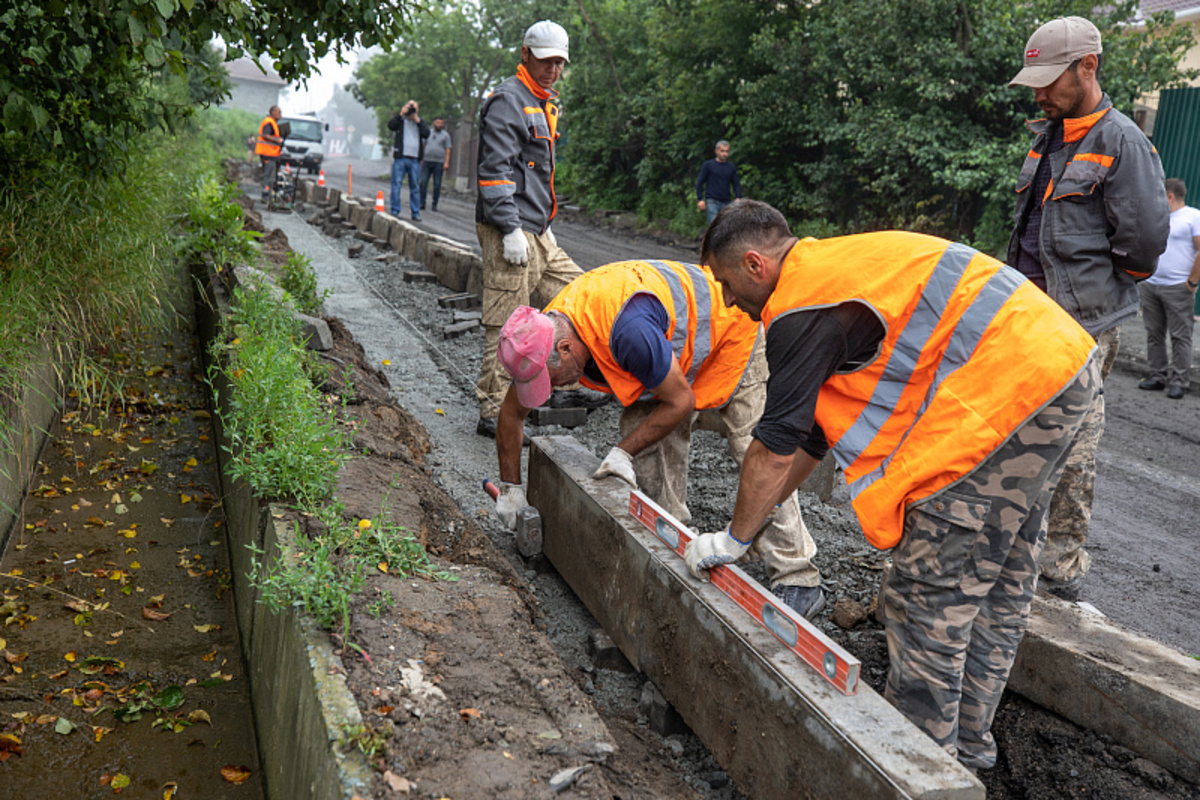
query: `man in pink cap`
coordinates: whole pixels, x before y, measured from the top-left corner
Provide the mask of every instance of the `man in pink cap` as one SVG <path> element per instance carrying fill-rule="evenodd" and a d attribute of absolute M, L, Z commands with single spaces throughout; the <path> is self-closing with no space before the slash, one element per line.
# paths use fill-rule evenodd
<path fill-rule="evenodd" d="M 1164 174 L 1157 152 L 1134 122 L 1116 109 L 1097 81 L 1103 58 L 1100 32 L 1090 21 L 1075 15 L 1046 22 L 1029 38 L 1024 51 L 1024 67 L 1009 84 L 1028 86 L 1045 117 L 1026 123 L 1036 136 L 1018 177 L 1014 223 L 1006 262 L 1016 267 L 1068 312 L 1097 342 L 1102 377 L 1106 377 L 1116 359 L 1121 322 L 1137 313 L 1139 301 L 1138 282 L 1150 276 L 1168 241 L 1169 211 L 1163 186 Z M 1040 560 L 1041 588 L 1068 600 L 1075 600 L 1091 559 L 1085 549 L 1094 491 L 1095 455 L 1104 424 L 1104 396 L 1100 393 L 1084 422 L 1050 505 L 1046 544 Z"/>
<path fill-rule="evenodd" d="M 499 412 L 496 437 L 501 484 L 496 510 L 502 522 L 512 529 L 519 510 L 527 505 L 519 469 L 523 422 L 530 410 L 545 404 L 554 387 L 580 383 L 588 388 L 613 395 L 623 406 L 618 439 L 594 474 L 594 479 L 618 479 L 642 491 L 686 524 L 691 520 L 687 502 L 687 467 L 692 430 L 713 430 L 725 436 L 732 456 L 740 465 L 766 401 L 767 370 L 757 323 L 738 308 L 724 305 L 721 289 L 708 271 L 696 265 L 657 260 L 620 262 L 599 267 L 577 278 L 554 298 L 544 313 L 527 306 L 516 308 L 500 331 L 496 356 L 512 381 Z M 755 554 L 762 557 L 772 591 L 798 613 L 811 618 L 824 606 L 819 573 L 811 561 L 817 550 L 801 517 L 795 492 L 779 505 L 756 541 Z"/>

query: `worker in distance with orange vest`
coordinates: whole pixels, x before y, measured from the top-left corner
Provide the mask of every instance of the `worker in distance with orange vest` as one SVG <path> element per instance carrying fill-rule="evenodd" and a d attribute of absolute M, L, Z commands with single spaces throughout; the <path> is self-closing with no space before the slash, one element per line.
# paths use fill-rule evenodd
<path fill-rule="evenodd" d="M 276 105 L 270 108 L 268 114 L 260 124 L 255 151 L 260 157 L 263 169 L 263 189 L 262 198 L 264 202 L 270 199 L 275 183 L 278 161 L 281 154 L 283 139 L 280 132 L 278 121 L 282 116 L 280 107 Z"/>
<path fill-rule="evenodd" d="M 890 231 L 826 239 L 796 239 L 782 214 L 765 203 L 742 200 L 721 211 L 705 234 L 700 255 L 722 287 L 725 299 L 765 325 L 769 378 L 765 408 L 743 460 L 734 517 L 725 531 L 697 536 L 684 555 L 695 577 L 744 553 L 775 503 L 795 490 L 830 448 L 842 468 L 864 533 L 875 548 L 891 549 L 893 565 L 881 588 L 890 663 L 885 698 L 970 770 L 991 768 L 997 759 L 991 724 L 1027 622 L 1045 536 L 1048 505 L 1075 436 L 1101 384 L 1092 338 L 1070 315 L 1018 271 L 967 247 L 927 235 Z"/>
<path fill-rule="evenodd" d="M 520 457 L 525 416 L 548 400 L 553 387 L 581 383 L 587 388 L 612 394 L 624 407 L 619 426 L 620 438 L 593 476 L 598 479 L 613 476 L 642 491 L 683 522 L 688 522 L 687 471 L 691 431 L 699 427 L 725 435 L 731 454 L 739 464 L 765 400 L 767 374 L 756 322 L 739 310 L 726 307 L 711 274 L 696 265 L 665 261 L 629 261 L 605 265 L 577 277 L 550 302 L 544 313 L 524 305 L 515 310 L 500 330 L 497 360 L 513 380 L 499 410 L 496 439 L 502 485 L 496 508 L 501 521 L 512 529 L 519 511 L 528 505 L 521 482 Z M 794 492 L 777 499 L 779 506 L 763 526 L 756 553 L 762 557 L 773 592 L 799 614 L 812 618 L 824 605 L 819 572 L 811 561 L 817 550 L 804 524 Z"/>

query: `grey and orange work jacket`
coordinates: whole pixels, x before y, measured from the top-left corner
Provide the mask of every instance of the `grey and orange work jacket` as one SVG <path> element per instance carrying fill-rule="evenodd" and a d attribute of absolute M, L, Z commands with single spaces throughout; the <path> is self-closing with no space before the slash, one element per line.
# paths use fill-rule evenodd
<path fill-rule="evenodd" d="M 477 164 L 478 182 L 476 221 L 492 225 L 505 235 L 519 228 L 540 235 L 549 226 L 557 211 L 554 187 L 554 154 L 559 110 L 553 102 L 559 94 L 536 85 L 522 64 L 516 76 L 508 78 L 485 100 L 480 113 L 480 139 Z"/>
<path fill-rule="evenodd" d="M 1106 93 L 1095 111 L 1086 117 L 1063 120 L 1064 146 L 1051 155 L 1051 180 L 1044 199 L 1039 248 L 1049 295 L 1094 336 L 1137 313 L 1139 298 L 1136 283 L 1152 275 L 1169 234 L 1169 211 L 1165 195 L 1163 170 L 1157 151 L 1134 122 L 1114 108 Z M 1018 264 L 1021 223 L 1035 198 L 1031 189 L 1038 166 L 1046 148 L 1049 119 L 1026 122 L 1036 137 L 1019 174 L 1013 232 L 1006 257 L 1009 264 Z"/>

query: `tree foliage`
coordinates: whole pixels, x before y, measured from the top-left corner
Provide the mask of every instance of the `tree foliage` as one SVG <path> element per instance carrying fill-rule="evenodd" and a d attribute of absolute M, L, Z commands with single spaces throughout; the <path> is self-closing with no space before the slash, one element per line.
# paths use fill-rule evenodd
<path fill-rule="evenodd" d="M 1020 66 L 1025 41 L 1042 21 L 1075 13 L 1092 19 L 1102 31 L 1106 56 L 1099 80 L 1118 108 L 1131 115 L 1136 97 L 1184 81 L 1177 65 L 1194 38 L 1187 26 L 1172 27 L 1160 16 L 1129 26 L 1138 3 L 1126 0 L 1095 12 L 1096 4 L 1082 0 L 844 0 L 836 3 L 746 3 L 742 0 L 587 0 L 588 6 L 577 0 L 585 35 L 576 38 L 564 90 L 574 101 L 565 122 L 572 145 L 565 152 L 573 188 L 591 202 L 641 211 L 644 216 L 669 216 L 694 204 L 690 195 L 696 172 L 719 138 L 730 138 L 746 194 L 773 203 L 804 228 L 825 232 L 899 227 L 933 232 L 995 250 L 1006 234 L 1014 176 L 1030 138 L 1023 121 L 1038 114 L 1030 89 L 1006 86 Z"/>
<path fill-rule="evenodd" d="M 410 3 L 405 0 L 340 0 L 336 3 L 297 3 L 292 0 L 49 0 L 37 3 L 7 2 L 0 4 L 0 149 L 5 173 L 29 169 L 51 157 L 71 160 L 90 168 L 112 167 L 136 144 L 138 134 L 156 126 L 169 126 L 181 112 L 148 90 L 155 76 L 167 71 L 180 75 L 195 69 L 212 97 L 221 90 L 220 77 L 200 55 L 216 35 L 228 43 L 227 57 L 267 55 L 285 81 L 308 76 L 314 59 L 361 43 L 366 46 L 390 42 L 405 26 Z"/>
<path fill-rule="evenodd" d="M 410 99 L 416 99 L 420 105 L 423 119 L 430 120 L 437 114 L 452 120 L 473 121 L 487 89 L 515 71 L 521 38 L 526 27 L 536 20 L 536 4 L 527 0 L 453 0 L 442 5 L 425 7 L 415 16 L 411 29 L 399 37 L 388 51 L 361 63 L 355 70 L 356 81 L 348 87 L 361 103 L 375 110 L 381 134 L 387 139 L 386 122 Z"/>

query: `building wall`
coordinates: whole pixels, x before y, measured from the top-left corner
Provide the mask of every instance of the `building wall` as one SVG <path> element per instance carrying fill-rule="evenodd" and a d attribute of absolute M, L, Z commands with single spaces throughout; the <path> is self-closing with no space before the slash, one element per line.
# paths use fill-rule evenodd
<path fill-rule="evenodd" d="M 279 105 L 280 86 L 267 83 L 251 81 L 239 81 L 233 78 L 233 85 L 231 97 L 219 105 L 224 108 L 233 108 L 249 111 L 261 117 L 266 115 L 272 105 Z"/>

